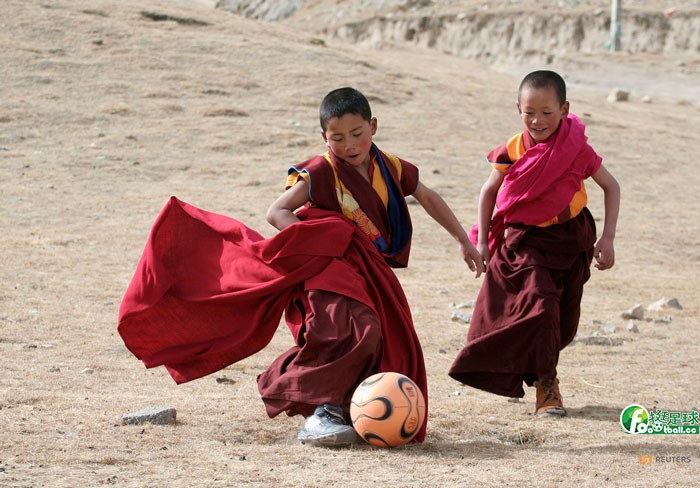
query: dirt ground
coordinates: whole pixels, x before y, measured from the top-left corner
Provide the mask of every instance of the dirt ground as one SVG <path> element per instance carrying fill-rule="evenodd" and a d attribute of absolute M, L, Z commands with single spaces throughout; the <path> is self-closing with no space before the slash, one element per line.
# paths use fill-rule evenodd
<path fill-rule="evenodd" d="M 0 19 L 0 483 L 1 487 L 164 486 L 518 486 L 695 486 L 700 472 L 700 452 L 697 435 L 631 436 L 620 431 L 619 415 L 627 404 L 684 412 L 700 406 L 698 329 L 700 308 L 700 205 L 693 191 L 700 186 L 700 174 L 694 166 L 700 137 L 700 95 L 696 73 L 684 75 L 678 67 L 698 67 L 698 57 L 598 53 L 552 65 L 572 80 L 569 96 L 572 108 L 587 124 L 589 139 L 622 186 L 622 205 L 616 242 L 617 264 L 611 271 L 594 271 L 585 292 L 579 340 L 562 352 L 559 370 L 568 419 L 536 419 L 532 390 L 518 403 L 462 386 L 447 376 L 447 369 L 464 342 L 468 325 L 451 319 L 457 306 L 475 299 L 480 284 L 460 261 L 455 243 L 415 204 L 411 208 L 416 230 L 410 267 L 397 272 L 407 294 L 426 359 L 431 406 L 426 443 L 386 451 L 361 445 L 341 451 L 304 447 L 295 440 L 302 418 L 267 418 L 255 384 L 256 375 L 292 343 L 284 325 L 266 350 L 211 376 L 177 387 L 163 368 L 148 370 L 126 350 L 116 330 L 118 308 L 156 215 L 171 195 L 208 210 L 235 217 L 270 237 L 275 230 L 264 221 L 265 210 L 282 189 L 287 166 L 322 151 L 317 112 L 321 98 L 331 89 L 349 84 L 367 93 L 379 122 L 378 145 L 419 165 L 422 181 L 442 194 L 466 227 L 475 221 L 478 191 L 489 170 L 483 155 L 521 128 L 513 101 L 524 67 L 494 70 L 464 58 L 415 48 L 364 49 L 280 25 L 249 20 L 196 2 L 75 0 L 42 1 L 5 0 Z M 177 409 L 176 425 L 122 426 L 121 416 L 160 405 Z M 647 313 L 632 333 L 621 313 L 637 304 L 648 305 L 662 298 L 677 298 L 683 308 Z M 633 79 L 644 76 L 645 91 L 632 91 L 628 102 L 610 103 L 605 98 L 627 67 Z M 602 193 L 590 184 L 590 207 L 602 227 Z M 652 455 L 652 464 L 639 463 L 645 454 Z M 585 342 L 596 333 L 598 345 Z"/>

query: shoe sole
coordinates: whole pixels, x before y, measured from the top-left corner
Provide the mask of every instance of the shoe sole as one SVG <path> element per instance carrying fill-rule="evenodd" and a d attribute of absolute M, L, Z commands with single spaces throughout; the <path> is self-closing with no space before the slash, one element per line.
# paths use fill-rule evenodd
<path fill-rule="evenodd" d="M 553 417 L 562 418 L 560 417 L 564 417 L 568 414 L 567 413 L 564 409 L 555 408 L 551 408 L 543 412 L 537 412 L 537 416 L 540 418 Z"/>
<path fill-rule="evenodd" d="M 298 440 L 305 445 L 324 447 L 344 447 L 349 446 L 356 442 L 359 438 L 353 429 L 352 431 L 320 437 L 306 437 L 302 435 L 298 435 Z"/>

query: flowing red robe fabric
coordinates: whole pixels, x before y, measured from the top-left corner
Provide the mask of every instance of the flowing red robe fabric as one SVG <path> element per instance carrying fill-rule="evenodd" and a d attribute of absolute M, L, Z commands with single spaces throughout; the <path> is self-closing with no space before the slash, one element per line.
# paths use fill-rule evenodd
<path fill-rule="evenodd" d="M 324 290 L 343 295 L 365 304 L 377 314 L 382 324 L 382 353 L 380 370 L 400 372 L 414 380 L 427 398 L 427 382 L 421 346 L 414 329 L 408 304 L 398 279 L 371 242 L 354 224 L 336 212 L 312 208 L 303 209 L 299 215 L 304 221 L 289 226 L 268 240 L 235 219 L 202 210 L 172 197 L 157 218 L 132 280 L 121 303 L 118 330 L 128 349 L 148 367 L 165 366 L 177 384 L 187 382 L 215 372 L 261 350 L 270 342 L 289 303 L 301 290 Z M 287 323 L 297 341 L 301 317 L 286 316 Z M 415 440 L 422 441 L 425 435 L 425 423 Z"/>

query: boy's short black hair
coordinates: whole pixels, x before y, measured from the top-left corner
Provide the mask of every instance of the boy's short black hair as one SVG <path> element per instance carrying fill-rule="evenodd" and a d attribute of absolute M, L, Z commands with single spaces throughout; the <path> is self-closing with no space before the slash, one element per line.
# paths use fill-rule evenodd
<path fill-rule="evenodd" d="M 520 95 L 523 89 L 528 87 L 537 88 L 546 88 L 550 87 L 554 89 L 561 105 L 566 102 L 566 84 L 563 78 L 557 73 L 553 71 L 543 70 L 539 70 L 530 73 L 522 80 L 518 92 L 518 104 L 520 101 Z"/>
<path fill-rule="evenodd" d="M 345 87 L 333 90 L 326 95 L 322 101 L 320 108 L 320 124 L 323 131 L 326 131 L 328 121 L 333 118 L 339 118 L 348 113 L 360 115 L 365 120 L 369 122 L 372 117 L 370 106 L 366 97 L 359 91 L 350 87 Z"/>

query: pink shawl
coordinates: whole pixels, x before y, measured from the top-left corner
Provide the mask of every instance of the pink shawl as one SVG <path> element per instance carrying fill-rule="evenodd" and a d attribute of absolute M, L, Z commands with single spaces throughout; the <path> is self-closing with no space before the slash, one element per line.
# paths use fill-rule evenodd
<path fill-rule="evenodd" d="M 602 160 L 589 145 L 585 133 L 585 127 L 576 115 L 570 114 L 562 120 L 556 133 L 546 141 L 529 148 L 525 152 L 518 160 L 513 163 L 506 173 L 503 186 L 497 197 L 496 204 L 497 210 L 492 218 L 489 233 L 489 248 L 492 253 L 503 239 L 506 224 L 517 223 L 528 225 L 537 225 L 558 215 L 571 201 L 574 195 L 581 187 L 581 182 L 596 172 L 600 166 Z M 476 244 L 479 230 L 475 225 L 470 235 L 472 242 Z"/>

